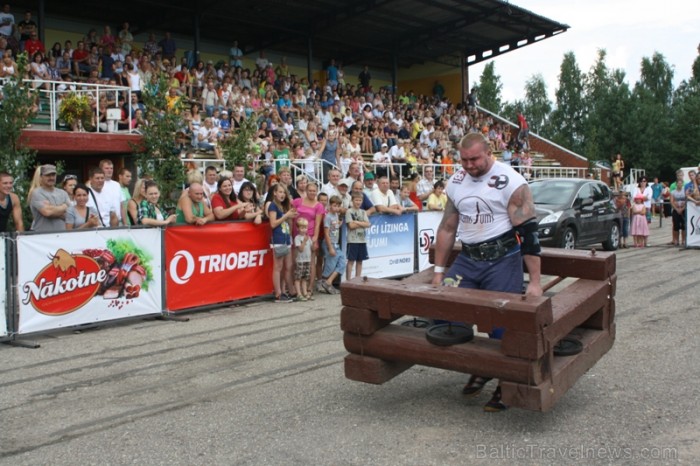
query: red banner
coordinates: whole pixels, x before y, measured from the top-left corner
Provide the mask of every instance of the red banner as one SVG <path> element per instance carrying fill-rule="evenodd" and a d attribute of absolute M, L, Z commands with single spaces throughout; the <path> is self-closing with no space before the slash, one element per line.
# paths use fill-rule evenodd
<path fill-rule="evenodd" d="M 233 222 L 207 225 L 203 227 L 187 226 L 168 227 L 165 231 L 166 285 L 166 308 L 172 311 L 265 295 L 273 292 L 272 279 L 273 259 L 270 247 L 270 228 L 268 223 L 257 225 L 250 222 Z"/>

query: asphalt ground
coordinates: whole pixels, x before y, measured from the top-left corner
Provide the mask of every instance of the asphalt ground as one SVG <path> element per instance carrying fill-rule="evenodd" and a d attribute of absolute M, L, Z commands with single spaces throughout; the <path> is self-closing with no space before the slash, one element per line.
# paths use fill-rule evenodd
<path fill-rule="evenodd" d="M 42 347 L 34 349 L 0 345 L 0 464 L 15 465 L 59 464 L 316 465 L 451 465 L 503 462 L 525 464 L 696 464 L 700 458 L 699 349 L 700 314 L 697 303 L 699 251 L 670 247 L 670 221 L 660 229 L 655 219 L 648 249 L 621 249 L 617 256 L 617 338 L 614 346 L 547 414 L 516 409 L 494 414 L 482 411 L 494 382 L 476 399 L 463 398 L 460 391 L 467 378 L 461 373 L 416 366 L 379 387 L 344 379 L 342 334 L 339 328 L 339 296 L 318 295 L 315 301 L 286 304 L 259 302 L 190 314 L 188 322 L 137 320 L 76 333 L 69 331 L 34 338 Z"/>

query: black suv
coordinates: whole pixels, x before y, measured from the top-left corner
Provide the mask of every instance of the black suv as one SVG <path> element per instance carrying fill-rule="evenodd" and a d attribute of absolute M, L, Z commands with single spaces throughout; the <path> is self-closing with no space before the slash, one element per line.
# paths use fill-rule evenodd
<path fill-rule="evenodd" d="M 569 249 L 589 244 L 602 243 L 604 249 L 610 251 L 615 250 L 619 247 L 622 218 L 615 204 L 611 190 L 607 185 L 599 181 L 586 179 L 554 178 L 533 181 L 529 184 L 536 207 L 540 241 L 543 246 L 551 246 Z"/>

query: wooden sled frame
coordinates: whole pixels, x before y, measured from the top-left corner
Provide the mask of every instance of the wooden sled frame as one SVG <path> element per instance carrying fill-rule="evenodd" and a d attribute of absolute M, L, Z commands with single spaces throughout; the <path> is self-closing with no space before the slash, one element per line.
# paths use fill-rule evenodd
<path fill-rule="evenodd" d="M 566 391 L 612 347 L 615 337 L 614 316 L 615 312 L 616 264 L 614 253 L 587 252 L 543 248 L 541 274 L 576 279 L 554 295 L 536 298 L 515 294 L 434 286 L 430 284 L 433 268 L 399 281 L 380 279 L 356 278 L 341 285 L 341 328 L 344 332 L 344 345 L 350 354 L 345 357 L 345 374 L 348 379 L 380 385 L 416 364 L 501 379 L 503 402 L 508 406 L 540 411 L 549 411 Z M 390 324 L 405 315 L 475 324 L 479 332 L 488 332 L 494 327 L 504 327 L 505 332 L 502 340 L 494 340 L 478 335 L 471 342 L 446 347 L 433 345 L 425 339 L 425 329 Z M 575 356 L 554 356 L 553 349 L 557 342 L 569 334 L 581 340 L 584 350 Z M 456 244 L 449 262 L 453 261 L 460 250 Z"/>

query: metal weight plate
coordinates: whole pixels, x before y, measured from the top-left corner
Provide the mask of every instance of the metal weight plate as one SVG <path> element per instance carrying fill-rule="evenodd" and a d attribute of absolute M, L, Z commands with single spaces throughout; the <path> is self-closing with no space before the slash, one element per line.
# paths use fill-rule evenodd
<path fill-rule="evenodd" d="M 428 328 L 432 323 L 430 320 L 422 318 L 414 317 L 413 318 L 405 321 L 400 324 L 403 326 L 418 328 Z"/>
<path fill-rule="evenodd" d="M 575 355 L 579 353 L 583 350 L 583 344 L 578 340 L 574 338 L 570 337 L 563 337 L 553 348 L 553 352 L 554 356 L 570 356 Z"/>
<path fill-rule="evenodd" d="M 449 346 L 457 344 L 465 343 L 472 340 L 474 336 L 473 328 L 460 324 L 455 324 L 447 323 L 445 324 L 440 324 L 429 327 L 426 332 L 426 339 L 431 343 L 440 346 Z"/>

